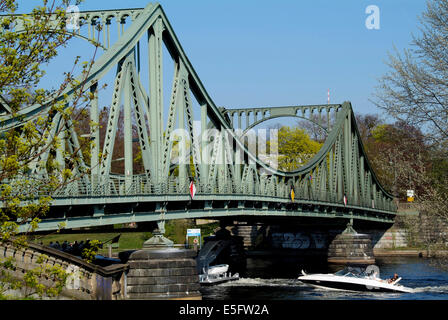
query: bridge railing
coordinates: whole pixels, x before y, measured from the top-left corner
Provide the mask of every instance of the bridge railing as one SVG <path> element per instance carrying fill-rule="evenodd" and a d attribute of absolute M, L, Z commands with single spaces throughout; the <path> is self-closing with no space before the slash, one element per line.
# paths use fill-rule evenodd
<path fill-rule="evenodd" d="M 11 190 L 15 191 L 21 198 L 30 200 L 45 196 L 49 196 L 55 199 L 66 198 L 101 197 L 159 195 L 190 195 L 189 180 L 182 181 L 177 177 L 172 176 L 164 182 L 155 184 L 145 175 L 136 175 L 129 177 L 116 175 L 110 176 L 106 179 L 88 179 L 72 181 L 52 191 L 49 182 L 43 177 L 33 176 L 10 181 Z M 211 183 L 207 184 L 194 182 L 197 195 L 231 195 L 236 196 L 241 195 L 242 199 L 247 196 L 259 196 L 293 201 L 291 194 L 291 187 L 282 180 L 274 183 L 265 177 L 254 182 L 248 182 L 237 185 L 230 179 L 215 184 Z M 344 203 L 344 195 L 340 193 L 334 193 L 323 190 L 313 190 L 296 186 L 294 190 L 294 202 L 299 202 L 313 204 L 352 206 L 396 212 L 396 204 L 392 201 L 379 198 L 374 200 L 354 195 L 346 195 L 346 203 Z"/>

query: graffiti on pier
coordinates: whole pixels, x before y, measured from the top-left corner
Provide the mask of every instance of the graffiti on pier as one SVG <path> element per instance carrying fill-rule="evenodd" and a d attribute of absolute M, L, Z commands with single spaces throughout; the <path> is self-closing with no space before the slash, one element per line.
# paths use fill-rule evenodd
<path fill-rule="evenodd" d="M 278 247 L 292 249 L 321 249 L 326 248 L 327 242 L 327 238 L 325 234 L 319 233 L 310 233 L 298 232 L 296 233 L 272 233 L 272 243 L 274 247 Z"/>

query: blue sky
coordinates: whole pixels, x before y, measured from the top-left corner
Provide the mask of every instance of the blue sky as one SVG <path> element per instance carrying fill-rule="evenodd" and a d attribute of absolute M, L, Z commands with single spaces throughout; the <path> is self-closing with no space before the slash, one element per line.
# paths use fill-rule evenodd
<path fill-rule="evenodd" d="M 352 102 L 355 113 L 382 113 L 371 102 L 377 81 L 388 69 L 385 63 L 388 52 L 392 52 L 394 46 L 400 51 L 409 46 L 413 33 L 418 34 L 418 16 L 425 10 L 426 0 L 345 0 L 341 1 L 323 0 L 306 1 L 292 0 L 269 1 L 259 0 L 228 0 L 224 1 L 200 0 L 165 0 L 160 2 L 186 53 L 210 95 L 217 105 L 229 108 L 243 107 L 318 104 L 327 103 L 327 90 L 330 89 L 331 103 Z M 82 10 L 146 7 L 148 0 L 115 0 L 99 1 L 87 0 L 78 7 Z M 368 30 L 364 22 L 368 16 L 365 12 L 368 5 L 376 5 L 380 10 L 380 30 Z M 25 12 L 40 1 L 20 1 L 20 12 Z"/>

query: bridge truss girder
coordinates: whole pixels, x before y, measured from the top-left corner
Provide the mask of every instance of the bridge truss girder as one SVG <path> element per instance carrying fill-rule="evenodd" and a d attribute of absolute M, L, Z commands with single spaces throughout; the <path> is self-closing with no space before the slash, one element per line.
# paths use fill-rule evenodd
<path fill-rule="evenodd" d="M 171 219 L 175 217 L 189 218 L 248 214 L 247 204 L 253 201 L 261 203 L 260 215 L 265 214 L 265 207 L 270 214 L 305 216 L 313 213 L 302 209 L 310 205 L 317 216 L 349 218 L 391 222 L 396 211 L 392 196 L 381 186 L 370 165 L 363 147 L 350 103 L 327 105 L 229 109 L 218 108 L 208 94 L 184 52 L 160 4 L 149 4 L 145 9 L 136 9 L 131 24 L 95 63 L 85 83 L 94 96 L 91 105 L 91 121 L 97 124 L 99 104 L 97 90 L 99 81 L 111 70 L 116 69 L 103 149 L 100 153 L 99 130 L 93 126 L 89 135 L 95 142 L 92 147 L 90 164 L 85 163 L 81 154 L 76 164 L 78 179 L 53 195 L 53 207 L 62 209 L 64 217 L 43 219 L 42 224 L 55 228 L 54 221 L 65 221 L 68 226 L 77 225 L 77 221 L 90 221 L 95 224 L 132 222 L 140 216 L 146 221 Z M 282 116 L 297 116 L 314 121 L 313 114 L 317 114 L 317 123 L 327 129 L 327 138 L 319 152 L 305 165 L 292 172 L 284 172 L 262 161 L 257 153 L 246 145 L 230 119 L 233 114 L 239 118 L 245 113 L 247 121 L 251 112 L 254 116 L 252 122 L 246 121 L 246 131 L 266 120 Z M 3 131 L 19 126 L 25 121 L 32 121 L 38 115 L 47 112 L 52 102 L 31 106 L 20 111 L 20 118 L 2 115 L 0 119 Z M 124 171 L 121 175 L 110 171 L 121 108 L 124 115 Z M 166 123 L 163 93 L 163 44 L 169 53 L 174 65 L 174 72 Z M 154 203 L 154 211 L 146 214 L 111 212 L 103 209 L 115 203 L 118 198 L 137 203 Z M 68 139 L 68 146 L 74 150 L 80 146 L 71 123 L 64 123 L 57 113 L 47 134 L 49 140 L 57 132 Z M 137 136 L 145 172 L 135 173 L 133 169 L 133 124 L 137 129 Z M 189 181 L 193 180 L 198 193 L 191 202 L 196 203 L 195 209 L 191 210 L 183 204 L 189 196 Z M 35 164 L 32 174 L 45 177 L 45 153 Z M 77 210 L 66 209 L 86 205 L 92 208 L 89 217 L 73 216 Z M 196 133 L 194 123 L 194 98 L 200 109 L 200 135 Z M 175 140 L 180 151 L 180 162 L 174 165 L 179 170 L 174 174 L 172 156 Z M 76 88 L 67 88 L 58 99 L 73 96 Z M 142 41 L 146 41 L 148 49 L 146 57 L 139 48 Z M 148 74 L 139 70 L 143 58 L 148 66 Z M 172 207 L 184 207 L 182 212 L 171 210 L 167 202 L 173 203 Z M 226 203 L 239 203 L 236 208 L 226 208 Z M 148 88 L 144 86 L 141 76 L 147 76 Z M 95 14 L 90 14 L 90 25 L 95 21 Z M 335 113 L 335 118 L 330 125 L 330 112 Z M 295 199 L 291 200 L 291 189 L 295 190 Z M 241 121 L 238 121 L 238 129 L 242 128 Z M 324 126 L 322 114 L 326 114 Z M 259 200 L 246 200 L 252 197 Z"/>

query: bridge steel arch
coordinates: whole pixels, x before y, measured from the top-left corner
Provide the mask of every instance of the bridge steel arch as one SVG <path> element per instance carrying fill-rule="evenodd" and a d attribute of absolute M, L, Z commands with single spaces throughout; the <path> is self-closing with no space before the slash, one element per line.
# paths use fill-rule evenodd
<path fill-rule="evenodd" d="M 79 178 L 57 191 L 47 195 L 44 188 L 37 188 L 42 194 L 35 194 L 35 190 L 15 190 L 19 192 L 53 197 L 51 211 L 40 223 L 39 230 L 55 230 L 61 221 L 69 228 L 132 222 L 155 221 L 162 223 L 169 219 L 255 216 L 260 217 L 310 217 L 352 219 L 392 224 L 397 210 L 392 195 L 382 187 L 371 166 L 364 150 L 350 101 L 340 104 L 326 105 L 233 109 L 218 108 L 210 97 L 180 44 L 160 4 L 149 4 L 143 9 L 138 9 L 130 26 L 123 32 L 115 43 L 96 60 L 87 78 L 79 78 L 80 84 L 95 94 L 91 104 L 91 121 L 98 123 L 98 108 L 97 83 L 111 70 L 116 69 L 104 142 L 101 152 L 99 143 L 94 145 L 90 163 L 85 163 L 81 154 L 77 163 Z M 336 116 L 328 131 L 328 136 L 319 152 L 305 165 L 291 172 L 282 171 L 263 160 L 257 152 L 252 152 L 240 138 L 228 117 L 233 113 L 261 112 L 264 116 L 247 125 L 252 128 L 259 121 L 284 114 L 329 113 L 332 109 Z M 68 107 L 77 88 L 68 88 L 53 101 L 25 108 L 17 115 L 4 114 L 0 116 L 0 130 L 4 131 L 21 126 L 27 121 L 33 121 L 38 115 L 47 114 L 54 101 L 64 101 Z M 124 122 L 125 169 L 122 174 L 112 173 L 111 166 L 121 106 L 125 115 Z M 175 65 L 170 99 L 165 123 L 163 99 L 163 44 Z M 52 119 L 53 124 L 46 135 L 50 138 L 59 128 L 66 132 L 67 146 L 79 148 L 78 137 L 70 121 L 55 113 Z M 177 129 L 183 129 L 186 137 L 177 143 L 191 156 L 191 162 L 177 164 L 177 174 L 172 169 L 173 136 Z M 45 150 L 35 162 L 27 179 L 35 179 L 37 186 L 45 184 L 46 170 L 44 164 L 51 150 Z M 133 138 L 130 129 L 135 118 L 144 172 L 134 173 L 132 148 Z M 194 132 L 193 97 L 200 109 L 200 137 Z M 149 72 L 138 72 L 141 59 L 147 59 Z M 148 51 L 146 57 L 139 48 L 140 41 L 147 41 Z M 190 180 L 195 184 L 197 192 L 193 199 L 189 193 Z M 92 127 L 91 138 L 99 141 L 99 130 Z M 108 12 L 99 12 L 91 18 L 107 16 Z M 141 77 L 147 77 L 148 87 L 144 85 Z M 292 187 L 296 198 L 291 198 Z M 21 232 L 28 227 L 24 223 Z"/>
<path fill-rule="evenodd" d="M 229 121 L 233 128 L 237 128 L 243 130 L 242 134 L 246 134 L 249 130 L 262 123 L 269 120 L 281 117 L 296 117 L 310 121 L 328 133 L 330 129 L 331 115 L 331 111 L 335 112 L 342 106 L 339 104 L 333 104 L 331 105 L 319 105 L 297 106 L 275 107 L 245 108 L 239 108 L 225 109 L 222 111 L 228 118 L 227 120 Z M 322 111 L 325 111 L 326 116 L 324 120 L 322 116 Z M 246 116 L 245 125 L 242 121 L 242 116 Z M 253 114 L 253 121 L 248 115 Z M 315 113 L 318 119 L 312 118 Z M 233 121 L 236 114 L 237 120 Z M 308 118 L 306 115 L 308 112 Z"/>

